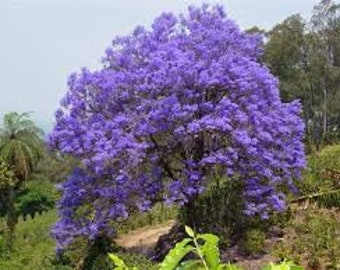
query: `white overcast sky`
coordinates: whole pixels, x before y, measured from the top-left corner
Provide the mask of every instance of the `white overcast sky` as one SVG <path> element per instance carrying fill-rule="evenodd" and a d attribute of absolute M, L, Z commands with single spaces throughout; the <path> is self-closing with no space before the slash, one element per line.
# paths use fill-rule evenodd
<path fill-rule="evenodd" d="M 244 29 L 255 25 L 268 29 L 288 16 L 294 13 L 300 13 L 307 19 L 318 0 L 217 0 L 213 1 L 187 0 L 0 0 L 0 115 L 9 111 L 34 111 L 36 119 L 43 125 L 50 123 L 61 98 L 66 90 L 66 80 L 69 73 L 77 70 L 81 67 L 93 67 L 98 65 L 105 49 L 116 35 L 128 33 L 137 25 L 150 25 L 154 17 L 158 15 L 163 11 L 184 12 L 189 4 L 219 3 L 224 5 L 228 14 Z"/>

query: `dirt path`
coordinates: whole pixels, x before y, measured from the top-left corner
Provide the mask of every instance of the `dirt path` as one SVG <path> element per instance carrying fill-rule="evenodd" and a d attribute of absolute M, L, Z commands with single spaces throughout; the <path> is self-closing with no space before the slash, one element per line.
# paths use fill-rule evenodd
<path fill-rule="evenodd" d="M 124 248 L 128 250 L 133 251 L 144 254 L 147 254 L 150 250 L 156 243 L 161 235 L 168 233 L 169 231 L 175 223 L 175 222 L 171 220 L 166 223 L 144 227 L 130 232 L 130 233 L 120 236 L 116 239 L 116 243 Z"/>
<path fill-rule="evenodd" d="M 152 251 L 160 236 L 167 234 L 176 222 L 172 220 L 165 223 L 156 225 L 152 225 L 141 228 L 120 236 L 115 240 L 118 245 L 131 252 L 146 255 L 150 255 L 150 251 Z M 269 263 L 278 260 L 274 257 L 269 255 L 265 255 L 257 259 L 251 259 L 239 257 L 237 265 L 242 267 L 244 269 L 254 270 L 258 270 Z M 222 253 L 222 260 L 228 261 L 229 257 L 233 252 L 232 248 L 227 252 Z"/>

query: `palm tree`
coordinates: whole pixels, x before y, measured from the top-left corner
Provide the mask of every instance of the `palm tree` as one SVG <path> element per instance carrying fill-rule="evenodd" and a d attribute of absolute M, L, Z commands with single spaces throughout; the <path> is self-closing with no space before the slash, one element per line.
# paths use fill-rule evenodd
<path fill-rule="evenodd" d="M 0 128 L 0 155 L 5 162 L 12 168 L 17 185 L 9 188 L 7 202 L 7 222 L 10 233 L 10 244 L 12 243 L 14 235 L 15 226 L 17 222 L 17 215 L 15 209 L 15 195 L 17 190 L 28 180 L 41 157 L 43 153 L 42 130 L 37 127 L 33 121 L 29 119 L 29 113 L 24 113 L 20 114 L 15 112 L 12 112 L 5 115 L 3 119 L 2 125 Z"/>

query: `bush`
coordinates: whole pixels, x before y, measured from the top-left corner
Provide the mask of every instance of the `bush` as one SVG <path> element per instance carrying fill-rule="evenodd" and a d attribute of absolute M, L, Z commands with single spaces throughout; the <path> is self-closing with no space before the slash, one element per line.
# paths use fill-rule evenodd
<path fill-rule="evenodd" d="M 38 180 L 29 181 L 23 190 L 18 194 L 16 206 L 17 211 L 18 215 L 22 215 L 24 220 L 26 220 L 26 216 L 29 215 L 34 218 L 36 214 L 41 214 L 44 212 L 54 208 L 58 197 L 58 193 L 53 184 L 44 179 L 36 179 Z"/>
<path fill-rule="evenodd" d="M 334 268 L 340 263 L 340 221 L 335 211 L 319 209 L 298 212 L 296 216 L 292 221 L 290 225 L 286 230 L 286 235 L 285 240 L 278 245 L 275 252 L 281 258 L 285 257 L 290 259 L 294 259 L 300 261 L 307 261 L 309 266 L 319 269 L 321 265 L 329 265 Z"/>
<path fill-rule="evenodd" d="M 8 234 L 7 230 L 8 230 L 5 220 L 0 218 L 0 259 L 5 259 L 9 257 L 10 255 L 10 249 L 8 243 L 7 234 Z"/>
<path fill-rule="evenodd" d="M 139 269 L 145 269 L 152 270 L 156 269 L 157 265 L 155 265 L 155 263 L 151 261 L 146 257 L 145 256 L 131 253 L 123 252 L 119 252 L 118 255 L 124 261 L 126 265 L 127 266 L 131 268 L 134 266 L 138 266 Z M 111 268 L 109 269 L 112 269 L 112 263 L 110 261 Z"/>
<path fill-rule="evenodd" d="M 195 229 L 199 232 L 211 232 L 214 234 L 221 236 L 221 245 L 227 247 L 231 241 L 233 242 L 241 238 L 247 227 L 247 217 L 243 214 L 244 206 L 243 193 L 242 195 L 243 188 L 242 184 L 236 180 L 225 180 L 213 185 L 205 192 L 195 198 L 191 203 L 190 207 L 182 207 L 179 212 L 178 219 L 182 224 L 187 224 Z"/>
<path fill-rule="evenodd" d="M 258 229 L 249 229 L 251 230 L 247 231 L 245 236 L 242 242 L 241 243 L 241 247 L 242 251 L 249 255 L 253 256 L 261 254 L 264 252 L 265 236 L 264 232 Z"/>
<path fill-rule="evenodd" d="M 273 225 L 279 224 L 280 225 L 285 222 L 285 216 L 278 214 L 272 214 L 269 218 L 264 220 L 259 216 L 247 216 L 244 212 L 245 207 L 243 189 L 242 183 L 236 179 L 222 180 L 218 183 L 213 185 L 205 192 L 197 197 L 191 203 L 190 208 L 186 207 L 182 207 L 179 212 L 178 220 L 183 224 L 187 224 L 201 233 L 206 232 L 212 232 L 212 233 L 220 236 L 220 247 L 226 247 L 238 243 L 247 236 L 249 230 L 257 229 L 263 232 L 263 234 Z"/>
<path fill-rule="evenodd" d="M 56 219 L 56 215 L 55 211 L 50 211 L 40 216 L 37 217 L 33 220 L 24 221 L 20 218 L 16 230 L 16 235 L 12 249 L 7 258 L 4 259 L 0 258 L 0 269 L 21 270 L 23 269 L 28 270 L 45 269 L 58 270 L 63 268 L 54 267 L 50 262 L 54 255 L 55 251 L 55 241 L 50 236 L 50 228 Z"/>
<path fill-rule="evenodd" d="M 340 145 L 334 145 L 332 146 L 328 146 L 326 147 L 318 153 L 314 153 L 308 157 L 308 166 L 305 170 L 303 176 L 303 181 L 296 182 L 302 196 L 308 194 L 328 191 L 336 189 L 340 189 L 340 183 L 338 178 L 340 178 Z"/>

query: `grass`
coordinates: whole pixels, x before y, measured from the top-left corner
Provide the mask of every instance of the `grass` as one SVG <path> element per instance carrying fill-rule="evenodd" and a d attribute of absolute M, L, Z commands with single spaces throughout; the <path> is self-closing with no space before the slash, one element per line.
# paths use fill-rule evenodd
<path fill-rule="evenodd" d="M 55 254 L 55 242 L 50 235 L 50 228 L 57 219 L 56 209 L 41 214 L 40 216 L 37 214 L 33 220 L 29 216 L 25 222 L 21 216 L 16 229 L 16 236 L 12 252 L 11 252 L 7 258 L 0 258 L 0 269 L 9 270 L 35 270 L 40 269 L 45 270 L 54 269 L 58 270 L 70 268 L 61 268 L 64 266 L 58 266 L 51 264 Z M 177 208 L 170 208 L 160 205 L 156 205 L 152 211 L 148 213 L 136 213 L 131 215 L 129 219 L 114 223 L 114 227 L 118 230 L 118 234 L 123 234 L 135 229 L 149 225 L 158 224 L 176 217 L 177 213 Z M 139 262 L 138 255 L 122 254 L 122 255 L 133 261 Z"/>
<path fill-rule="evenodd" d="M 0 260 L 0 269 L 17 270 L 26 270 L 49 269 L 53 269 L 50 262 L 54 255 L 54 251 L 55 245 L 54 241 L 50 236 L 49 232 L 52 225 L 56 220 L 56 211 L 45 212 L 42 216 L 36 216 L 33 220 L 29 218 L 27 221 L 20 220 L 17 226 L 16 235 L 14 246 L 9 258 Z"/>
<path fill-rule="evenodd" d="M 41 216 L 37 215 L 34 219 L 28 218 L 25 222 L 20 218 L 17 228 L 13 250 L 6 259 L 0 259 L 0 269 L 9 270 L 35 270 L 40 269 L 45 270 L 54 269 L 58 270 L 73 269 L 58 265 L 53 265 L 52 261 L 55 257 L 55 243 L 50 234 L 50 229 L 57 218 L 56 210 L 54 209 L 43 213 Z M 306 194 L 320 190 L 332 188 L 332 186 L 323 175 L 323 169 L 329 169 L 340 170 L 340 146 L 327 147 L 318 153 L 309 157 L 309 166 L 304 175 L 304 180 L 300 184 L 301 192 Z M 124 234 L 130 231 L 149 225 L 153 225 L 165 222 L 172 219 L 176 219 L 178 214 L 178 208 L 174 207 L 167 207 L 161 204 L 157 204 L 149 213 L 134 213 L 126 220 L 114 221 L 113 226 L 117 231 L 119 235 Z M 147 259 L 142 256 L 125 253 L 120 254 L 128 263 L 140 265 L 150 269 L 152 265 Z"/>
<path fill-rule="evenodd" d="M 131 215 L 128 219 L 119 221 L 115 221 L 113 226 L 117 231 L 118 235 L 124 234 L 136 229 L 150 225 L 154 225 L 159 224 L 166 222 L 170 220 L 176 220 L 178 213 L 178 207 L 172 206 L 174 207 L 169 207 L 160 203 L 156 204 L 150 212 L 142 213 L 137 212 Z"/>

